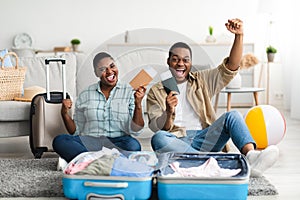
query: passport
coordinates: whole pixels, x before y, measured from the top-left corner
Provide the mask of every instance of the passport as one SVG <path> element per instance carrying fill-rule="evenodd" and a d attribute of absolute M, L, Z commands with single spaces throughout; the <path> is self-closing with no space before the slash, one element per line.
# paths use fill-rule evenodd
<path fill-rule="evenodd" d="M 178 94 L 180 93 L 178 88 L 177 85 L 176 79 L 174 78 L 170 70 L 168 70 L 160 74 L 160 77 L 165 90 L 168 95 L 171 91 L 174 91 L 178 93 Z"/>
<path fill-rule="evenodd" d="M 157 73 L 152 67 L 147 67 L 143 69 L 128 83 L 132 86 L 132 88 L 135 90 L 139 88 L 141 86 L 147 86 L 153 79 Z"/>

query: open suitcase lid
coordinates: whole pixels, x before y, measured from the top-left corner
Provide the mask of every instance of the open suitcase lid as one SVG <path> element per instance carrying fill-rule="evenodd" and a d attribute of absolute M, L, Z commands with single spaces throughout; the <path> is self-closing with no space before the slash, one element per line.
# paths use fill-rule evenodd
<path fill-rule="evenodd" d="M 166 176 L 175 172 L 170 166 L 171 163 L 178 162 L 181 168 L 197 167 L 205 163 L 208 159 L 212 157 L 217 161 L 219 166 L 224 169 L 241 169 L 237 175 L 230 177 L 232 179 L 248 179 L 250 175 L 250 168 L 248 163 L 244 155 L 237 153 L 212 153 L 208 152 L 192 153 L 179 153 L 172 152 L 168 153 L 159 154 L 158 159 L 159 161 L 157 167 L 157 176 L 160 178 L 169 178 L 174 179 L 174 177 Z M 228 177 L 205 177 L 205 179 L 228 179 Z M 181 179 L 188 178 L 186 177 L 179 177 Z M 195 177 L 187 177 L 190 179 Z M 175 178 L 178 179 L 178 177 Z"/>

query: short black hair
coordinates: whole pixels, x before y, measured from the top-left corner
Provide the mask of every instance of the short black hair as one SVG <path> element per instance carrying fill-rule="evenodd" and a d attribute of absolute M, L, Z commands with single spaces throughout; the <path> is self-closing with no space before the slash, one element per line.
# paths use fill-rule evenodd
<path fill-rule="evenodd" d="M 170 47 L 169 52 L 169 58 L 172 57 L 174 49 L 179 48 L 184 48 L 189 50 L 189 51 L 192 59 L 192 51 L 189 45 L 183 42 L 178 42 L 174 44 Z"/>
<path fill-rule="evenodd" d="M 112 56 L 109 54 L 105 52 L 101 52 L 99 53 L 94 57 L 93 61 L 93 65 L 95 69 L 97 68 L 99 61 L 103 59 L 104 58 L 108 57 L 112 59 L 113 60 L 114 60 Z"/>

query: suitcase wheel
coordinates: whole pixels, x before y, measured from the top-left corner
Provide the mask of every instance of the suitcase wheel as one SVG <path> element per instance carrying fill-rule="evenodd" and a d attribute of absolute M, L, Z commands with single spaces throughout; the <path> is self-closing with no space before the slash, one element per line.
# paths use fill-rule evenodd
<path fill-rule="evenodd" d="M 35 160 L 36 159 L 40 159 L 42 157 L 43 153 L 47 151 L 47 148 L 46 147 L 42 148 L 44 147 L 40 148 L 38 148 L 33 152 Z"/>

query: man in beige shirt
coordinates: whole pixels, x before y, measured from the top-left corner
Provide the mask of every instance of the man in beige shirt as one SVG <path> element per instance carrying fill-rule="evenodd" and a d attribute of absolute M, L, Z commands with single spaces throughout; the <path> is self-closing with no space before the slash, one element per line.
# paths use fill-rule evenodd
<path fill-rule="evenodd" d="M 242 116 L 239 112 L 235 111 L 226 112 L 217 119 L 216 114 L 211 103 L 212 97 L 220 92 L 234 77 L 238 72 L 243 50 L 243 22 L 239 19 L 230 19 L 225 25 L 228 31 L 236 35 L 231 49 L 229 57 L 224 59 L 222 63 L 216 68 L 201 71 L 191 72 L 192 62 L 192 50 L 187 44 L 180 42 L 176 43 L 170 48 L 167 63 L 171 72 L 177 83 L 180 92 L 171 91 L 168 95 L 164 89 L 162 82 L 155 84 L 149 91 L 147 98 L 147 108 L 149 120 L 149 128 L 156 133 L 152 138 L 151 143 L 152 147 L 157 153 L 170 152 L 217 152 L 222 150 L 230 138 L 244 156 L 245 154 L 251 166 L 251 176 L 261 176 L 263 172 L 274 164 L 278 157 L 279 151 L 276 146 L 270 146 L 262 151 L 255 150 L 256 144 L 251 135 L 246 125 Z"/>

